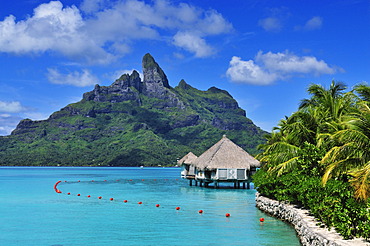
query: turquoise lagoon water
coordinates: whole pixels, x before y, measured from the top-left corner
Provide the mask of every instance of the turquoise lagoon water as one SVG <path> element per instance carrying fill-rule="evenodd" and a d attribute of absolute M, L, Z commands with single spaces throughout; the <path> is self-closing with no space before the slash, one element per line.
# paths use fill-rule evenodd
<path fill-rule="evenodd" d="M 106 168 L 24 167 L 0 167 L 0 209 L 1 213 L 0 234 L 0 245 L 47 245 L 51 246 L 84 245 L 249 245 L 287 245 L 292 246 L 300 244 L 292 227 L 261 212 L 255 206 L 255 190 L 214 189 L 189 186 L 187 180 L 180 180 L 180 168 Z M 57 187 L 62 193 L 55 193 L 53 186 L 59 180 L 63 181 Z M 259 221 L 260 216 L 266 220 L 262 225 Z M 225 213 L 230 213 L 230 217 L 225 217 Z M 202 215 L 197 211 L 203 210 Z"/>

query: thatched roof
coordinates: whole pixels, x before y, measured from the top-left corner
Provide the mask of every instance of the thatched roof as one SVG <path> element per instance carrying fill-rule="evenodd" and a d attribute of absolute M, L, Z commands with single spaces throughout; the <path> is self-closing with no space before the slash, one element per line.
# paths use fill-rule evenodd
<path fill-rule="evenodd" d="M 197 167 L 197 168 L 202 170 L 206 169 L 229 168 L 241 168 L 250 169 L 250 167 L 260 167 L 260 162 L 253 157 L 240 147 L 234 143 L 224 135 L 222 139 L 206 151 L 195 160 L 191 163 Z"/>
<path fill-rule="evenodd" d="M 196 158 L 197 160 L 197 156 L 191 152 L 189 152 L 189 153 L 184 156 L 184 157 L 177 161 L 178 165 L 186 164 L 190 164 L 188 165 L 192 164 L 192 163 Z"/>

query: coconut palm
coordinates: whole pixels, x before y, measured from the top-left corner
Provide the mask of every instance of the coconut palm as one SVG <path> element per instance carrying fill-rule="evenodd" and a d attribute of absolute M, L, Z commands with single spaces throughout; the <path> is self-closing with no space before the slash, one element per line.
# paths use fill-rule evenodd
<path fill-rule="evenodd" d="M 323 86 L 315 84 L 309 86 L 308 91 L 311 95 L 311 98 L 302 100 L 298 111 L 280 122 L 278 126 L 273 133 L 271 138 L 263 148 L 265 151 L 260 155 L 261 161 L 268 163 L 270 167 L 270 172 L 280 175 L 301 165 L 303 156 L 306 156 L 308 145 L 323 149 L 329 149 L 330 143 L 328 134 L 342 128 L 340 122 L 343 117 L 349 110 L 351 103 L 352 95 L 343 92 L 347 87 L 342 83 L 333 81 L 329 89 L 325 89 Z"/>
<path fill-rule="evenodd" d="M 364 83 L 361 84 L 357 85 L 356 85 L 354 89 L 359 95 L 359 96 L 363 101 L 370 102 L 370 86 Z"/>
<path fill-rule="evenodd" d="M 316 145 L 316 135 L 318 123 L 317 112 L 311 109 L 307 109 L 306 111 L 298 111 L 283 120 L 281 120 L 268 139 L 268 141 L 265 145 L 259 146 L 265 151 L 257 157 L 262 162 L 267 163 L 270 173 L 280 175 L 293 169 L 298 168 L 305 162 L 304 158 L 306 149 Z"/>
<path fill-rule="evenodd" d="M 350 183 L 354 186 L 356 199 L 357 198 L 365 200 L 370 197 L 370 111 L 369 102 L 363 101 L 358 103 L 357 111 L 352 113 L 350 118 L 348 116 L 347 123 L 348 128 L 340 130 L 331 135 L 331 139 L 336 142 L 336 145 L 330 149 L 324 157 L 321 162 L 327 165 L 327 168 L 322 180 L 324 185 L 330 177 L 338 177 L 342 175 L 348 175 Z M 359 94 L 363 92 L 364 87 L 361 87 Z M 368 91 L 370 91 L 370 87 L 367 87 Z"/>

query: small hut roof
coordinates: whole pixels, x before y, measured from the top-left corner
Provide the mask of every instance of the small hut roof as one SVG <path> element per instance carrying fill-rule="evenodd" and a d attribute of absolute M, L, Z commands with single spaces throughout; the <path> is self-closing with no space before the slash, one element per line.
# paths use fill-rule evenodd
<path fill-rule="evenodd" d="M 222 139 L 206 151 L 195 160 L 191 163 L 198 168 L 203 169 L 232 168 L 241 168 L 250 169 L 250 167 L 260 167 L 260 162 L 253 157 L 240 147 L 234 143 L 224 135 Z"/>
<path fill-rule="evenodd" d="M 192 164 L 192 163 L 196 158 L 197 160 L 197 156 L 191 152 L 189 152 L 189 153 L 184 156 L 184 157 L 177 161 L 178 165 L 186 164 L 190 164 L 188 165 Z"/>

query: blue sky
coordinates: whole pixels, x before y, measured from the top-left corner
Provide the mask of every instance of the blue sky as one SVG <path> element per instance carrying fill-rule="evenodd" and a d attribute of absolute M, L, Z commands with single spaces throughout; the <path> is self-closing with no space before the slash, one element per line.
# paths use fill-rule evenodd
<path fill-rule="evenodd" d="M 109 85 L 122 74 L 136 69 L 141 73 L 141 60 L 144 54 L 150 52 L 166 73 L 173 88 L 183 79 L 197 89 L 206 90 L 212 86 L 227 90 L 247 112 L 247 116 L 263 129 L 269 131 L 285 116 L 295 112 L 301 99 L 309 97 L 306 90 L 310 84 L 317 83 L 327 87 L 332 80 L 345 82 L 350 88 L 356 84 L 370 81 L 370 2 L 366 0 L 326 0 L 318 1 L 250 0 L 154 1 L 132 0 L 63 0 L 55 1 L 33 0 L 1 1 L 0 9 L 0 135 L 9 135 L 21 119 L 28 118 L 35 120 L 46 119 L 52 113 L 71 103 L 81 100 L 83 93 L 92 90 L 95 84 Z"/>

